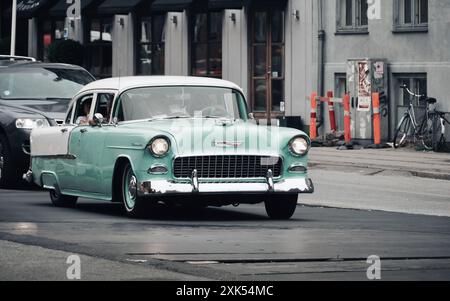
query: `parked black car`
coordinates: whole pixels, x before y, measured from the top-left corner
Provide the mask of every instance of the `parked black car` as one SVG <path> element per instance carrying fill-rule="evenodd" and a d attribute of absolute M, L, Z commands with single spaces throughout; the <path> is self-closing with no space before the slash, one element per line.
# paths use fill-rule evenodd
<path fill-rule="evenodd" d="M 29 167 L 29 156 L 30 134 L 32 129 L 38 127 L 56 126 L 64 122 L 65 115 L 71 98 L 85 85 L 95 80 L 93 76 L 83 68 L 74 65 L 37 62 L 30 60 L 17 60 L 17 61 L 0 64 L 0 187 L 7 187 L 17 184 Z"/>

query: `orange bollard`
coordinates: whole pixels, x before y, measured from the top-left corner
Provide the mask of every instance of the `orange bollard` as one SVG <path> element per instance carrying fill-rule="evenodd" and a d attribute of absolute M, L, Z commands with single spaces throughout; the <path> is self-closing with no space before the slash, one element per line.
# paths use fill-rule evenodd
<path fill-rule="evenodd" d="M 344 111 L 344 130 L 345 142 L 346 144 L 350 144 L 351 140 L 351 121 L 350 102 L 350 95 L 348 94 L 346 94 L 343 99 Z"/>
<path fill-rule="evenodd" d="M 374 144 L 377 145 L 381 144 L 381 127 L 380 104 L 380 100 L 379 93 L 374 93 L 372 94 L 373 108 L 373 120 L 374 140 Z"/>
<path fill-rule="evenodd" d="M 328 91 L 327 93 L 328 103 L 329 112 L 330 126 L 332 132 L 336 132 L 337 128 L 336 127 L 335 113 L 334 108 L 334 104 L 331 99 L 332 97 L 333 99 L 333 93 L 332 91 Z"/>
<path fill-rule="evenodd" d="M 310 138 L 311 140 L 315 140 L 317 137 L 317 103 L 316 98 L 317 94 L 316 92 L 312 92 L 310 97 L 311 103 L 310 123 Z"/>

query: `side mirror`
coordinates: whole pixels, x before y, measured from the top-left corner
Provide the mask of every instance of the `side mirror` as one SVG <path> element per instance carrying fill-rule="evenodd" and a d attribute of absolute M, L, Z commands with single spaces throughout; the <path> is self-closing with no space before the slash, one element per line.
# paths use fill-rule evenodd
<path fill-rule="evenodd" d="M 95 113 L 93 117 L 94 124 L 95 126 L 99 126 L 101 127 L 104 120 L 104 119 L 103 115 L 99 113 Z"/>

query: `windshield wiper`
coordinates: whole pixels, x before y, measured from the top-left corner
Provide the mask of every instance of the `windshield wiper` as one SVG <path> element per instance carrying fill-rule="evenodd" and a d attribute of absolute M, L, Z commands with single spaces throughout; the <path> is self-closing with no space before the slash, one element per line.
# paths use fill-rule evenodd
<path fill-rule="evenodd" d="M 160 117 L 156 117 L 149 119 L 149 121 L 162 120 L 166 120 L 179 119 L 183 119 L 192 118 L 189 116 L 165 116 Z"/>
<path fill-rule="evenodd" d="M 59 97 L 48 97 L 43 100 L 71 100 L 71 98 Z"/>
<path fill-rule="evenodd" d="M 221 116 L 207 115 L 208 116 L 203 116 L 200 118 L 211 119 L 232 119 L 232 118 Z"/>

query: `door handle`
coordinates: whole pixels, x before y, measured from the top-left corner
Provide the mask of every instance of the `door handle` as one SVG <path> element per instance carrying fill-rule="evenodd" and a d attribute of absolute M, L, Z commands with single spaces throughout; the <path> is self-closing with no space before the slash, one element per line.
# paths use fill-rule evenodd
<path fill-rule="evenodd" d="M 89 131 L 86 129 L 82 129 L 81 128 L 80 133 L 85 133 Z"/>
<path fill-rule="evenodd" d="M 66 128 L 64 128 L 60 130 L 62 131 L 60 132 L 64 133 L 68 132 L 68 129 Z"/>

